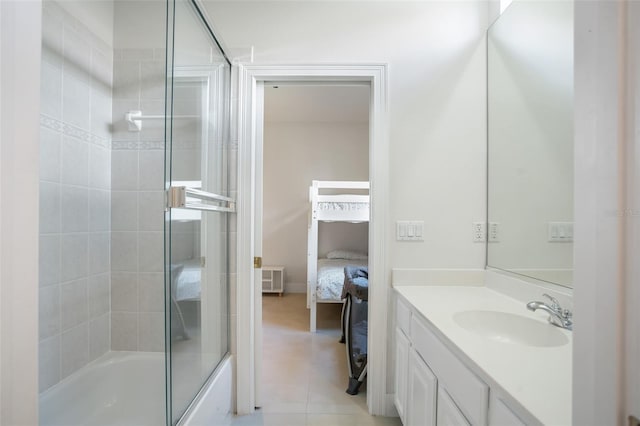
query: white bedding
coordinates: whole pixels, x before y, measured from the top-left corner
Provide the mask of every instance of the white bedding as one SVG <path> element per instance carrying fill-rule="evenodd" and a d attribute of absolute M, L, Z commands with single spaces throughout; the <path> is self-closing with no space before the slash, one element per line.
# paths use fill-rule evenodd
<path fill-rule="evenodd" d="M 199 257 L 181 262 L 183 266 L 182 270 L 179 274 L 175 281 L 175 297 L 177 301 L 194 300 L 199 300 L 201 293 L 201 266 Z"/>
<path fill-rule="evenodd" d="M 346 265 L 361 266 L 368 266 L 368 260 L 326 259 L 318 259 L 318 264 L 317 285 L 316 294 L 318 300 L 335 300 L 339 301 L 344 283 L 344 269 Z"/>
<path fill-rule="evenodd" d="M 317 206 L 319 210 L 326 211 L 355 211 L 364 210 L 369 208 L 369 203 L 359 202 L 318 202 Z"/>

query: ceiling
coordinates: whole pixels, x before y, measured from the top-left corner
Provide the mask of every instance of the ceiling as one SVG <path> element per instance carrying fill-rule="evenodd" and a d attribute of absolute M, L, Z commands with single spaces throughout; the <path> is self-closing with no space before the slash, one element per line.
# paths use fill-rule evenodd
<path fill-rule="evenodd" d="M 327 122 L 350 123 L 367 123 L 369 116 L 369 85 L 338 85 L 318 84 L 314 85 L 298 84 L 265 83 L 265 122 Z"/>

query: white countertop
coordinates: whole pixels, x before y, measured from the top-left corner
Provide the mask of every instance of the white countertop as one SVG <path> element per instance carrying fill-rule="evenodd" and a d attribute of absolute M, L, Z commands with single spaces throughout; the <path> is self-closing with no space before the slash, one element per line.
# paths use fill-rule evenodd
<path fill-rule="evenodd" d="M 466 330 L 453 321 L 453 313 L 470 310 L 484 310 L 497 311 L 520 315 L 546 323 L 548 315 L 540 311 L 534 312 L 528 311 L 523 303 L 486 287 L 470 286 L 403 286 L 395 286 L 396 291 L 403 297 L 429 322 L 449 340 L 450 345 L 462 352 L 473 364 L 481 377 L 491 386 L 498 386 L 527 411 L 545 425 L 571 425 L 572 347 L 572 335 L 570 331 L 557 328 L 569 338 L 569 343 L 556 347 L 534 347 L 493 341 Z"/>

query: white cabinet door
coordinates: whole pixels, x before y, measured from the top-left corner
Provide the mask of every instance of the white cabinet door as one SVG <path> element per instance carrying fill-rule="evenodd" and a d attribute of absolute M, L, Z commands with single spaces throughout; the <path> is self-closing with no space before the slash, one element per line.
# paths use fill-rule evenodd
<path fill-rule="evenodd" d="M 409 352 L 408 387 L 406 417 L 408 426 L 436 426 L 436 407 L 437 379 L 426 364 L 415 350 L 412 347 Z"/>
<path fill-rule="evenodd" d="M 489 424 L 492 426 L 525 426 L 525 423 L 501 400 L 497 397 L 494 396 L 491 400 L 490 411 L 490 417 Z"/>
<path fill-rule="evenodd" d="M 429 367 L 438 378 L 438 382 L 445 385 L 448 393 L 453 399 L 469 421 L 478 426 L 486 426 L 489 401 L 489 387 L 453 353 L 449 350 L 443 342 L 432 330 L 425 320 L 416 315 L 411 315 L 411 345 L 427 363 Z"/>
<path fill-rule="evenodd" d="M 403 332 L 398 328 L 396 328 L 396 332 L 395 373 L 395 405 L 401 420 L 406 425 L 407 383 L 409 354 L 410 342 Z"/>
<path fill-rule="evenodd" d="M 448 394 L 445 389 L 440 386 L 438 389 L 437 405 L 438 403 L 437 416 L 437 426 L 470 426 L 470 424 Z"/>

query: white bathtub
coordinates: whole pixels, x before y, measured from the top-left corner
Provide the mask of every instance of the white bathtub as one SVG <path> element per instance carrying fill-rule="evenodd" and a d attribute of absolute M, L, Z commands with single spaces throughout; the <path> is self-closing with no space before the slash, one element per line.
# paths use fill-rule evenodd
<path fill-rule="evenodd" d="M 64 426 L 79 425 L 117 425 L 156 426 L 165 424 L 165 360 L 164 353 L 137 352 L 109 352 L 40 395 L 39 413 L 40 425 Z"/>

